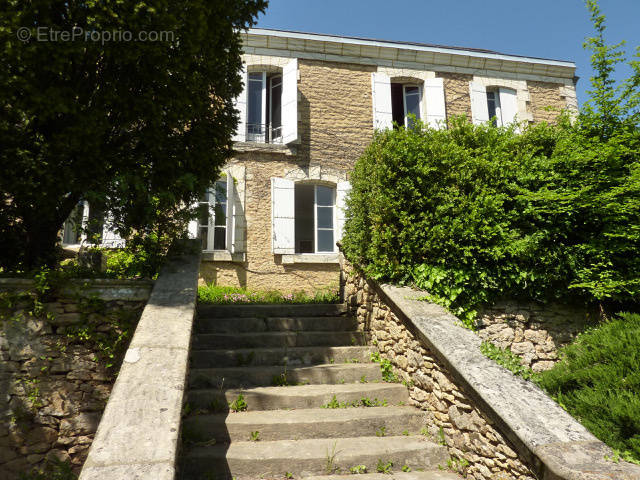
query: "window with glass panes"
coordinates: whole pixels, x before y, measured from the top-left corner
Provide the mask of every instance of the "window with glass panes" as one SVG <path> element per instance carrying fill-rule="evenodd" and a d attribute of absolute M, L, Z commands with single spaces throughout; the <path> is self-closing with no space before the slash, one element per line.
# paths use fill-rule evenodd
<path fill-rule="evenodd" d="M 304 183 L 297 183 L 295 187 L 295 253 L 330 253 L 335 252 L 335 189 L 329 186 Z"/>
<path fill-rule="evenodd" d="M 227 250 L 227 181 L 224 176 L 223 178 L 215 182 L 213 188 L 208 190 L 200 200 L 199 204 L 198 221 L 198 234 L 201 241 L 203 250 Z"/>

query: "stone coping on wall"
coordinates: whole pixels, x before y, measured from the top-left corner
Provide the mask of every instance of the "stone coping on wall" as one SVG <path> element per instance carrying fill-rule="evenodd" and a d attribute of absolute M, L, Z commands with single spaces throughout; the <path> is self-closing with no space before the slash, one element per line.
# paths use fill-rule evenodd
<path fill-rule="evenodd" d="M 148 299 L 154 282 L 148 279 L 121 279 L 99 278 L 90 278 L 88 279 L 69 279 L 61 289 L 61 295 L 76 295 L 85 298 L 95 296 L 100 299 L 106 301 L 114 300 L 131 301 L 143 301 Z M 27 290 L 33 287 L 34 283 L 33 279 L 21 278 L 0 278 L 0 291 L 6 291 Z"/>
<path fill-rule="evenodd" d="M 184 388 L 186 383 L 190 339 L 196 309 L 197 283 L 201 255 L 194 253 L 169 259 L 159 275 L 126 354 L 81 474 L 79 480 L 121 480 L 126 478 L 144 480 L 173 480 L 175 476 Z"/>
<path fill-rule="evenodd" d="M 421 300 L 426 294 L 409 288 L 378 284 L 369 280 L 370 285 L 380 297 L 405 324 L 436 356 L 449 370 L 457 382 L 513 444 L 535 473 L 543 480 L 594 480 L 599 479 L 640 480 L 640 467 L 626 462 L 615 462 L 606 459 L 613 456 L 612 451 L 565 411 L 534 384 L 515 376 L 486 357 L 480 351 L 481 339 L 471 331 L 461 326 L 459 320 L 440 306 Z"/>

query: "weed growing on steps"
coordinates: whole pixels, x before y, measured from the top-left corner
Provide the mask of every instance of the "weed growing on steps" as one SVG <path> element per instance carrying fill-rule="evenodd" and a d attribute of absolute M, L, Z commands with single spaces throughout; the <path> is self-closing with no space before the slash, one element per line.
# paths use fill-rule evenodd
<path fill-rule="evenodd" d="M 285 479 L 288 479 L 289 480 L 294 478 L 294 475 L 290 472 L 286 472 L 285 475 Z"/>
<path fill-rule="evenodd" d="M 407 436 L 409 436 L 409 434 L 408 430 L 403 430 L 402 433 L 402 435 Z"/>
<path fill-rule="evenodd" d="M 331 453 L 330 454 L 327 447 L 326 459 L 325 472 L 329 475 L 339 472 L 339 468 L 335 464 L 335 458 L 339 452 L 336 451 L 337 441 L 335 441 L 333 445 Z"/>
<path fill-rule="evenodd" d="M 380 353 L 376 351 L 371 353 L 370 356 L 372 362 L 380 364 L 382 377 L 384 382 L 393 383 L 397 383 L 400 381 L 395 373 L 394 374 L 392 363 L 387 359 L 381 358 Z"/>
<path fill-rule="evenodd" d="M 402 472 L 411 472 L 412 468 L 407 465 L 406 464 L 401 467 Z"/>
<path fill-rule="evenodd" d="M 233 402 L 229 403 L 229 408 L 231 411 L 238 412 L 246 411 L 248 407 L 247 403 L 245 402 L 243 394 L 239 394 L 238 396 Z"/>
<path fill-rule="evenodd" d="M 460 475 L 466 476 L 466 473 L 469 466 L 469 462 L 463 458 L 458 458 L 453 456 L 448 459 L 447 464 L 448 469 L 456 472 L 462 474 Z"/>
<path fill-rule="evenodd" d="M 356 465 L 352 467 L 351 466 L 349 470 L 351 474 L 366 474 L 367 472 L 367 467 L 364 465 Z"/>
<path fill-rule="evenodd" d="M 446 443 L 445 434 L 443 428 L 444 427 L 440 427 L 438 432 L 438 436 L 437 440 L 440 445 L 444 446 L 448 445 Z"/>
<path fill-rule="evenodd" d="M 338 401 L 336 395 L 333 395 L 332 400 L 320 408 L 333 409 L 343 408 L 358 407 L 370 407 L 387 406 L 388 404 L 387 400 L 378 400 L 377 398 L 371 399 L 368 397 L 363 397 L 359 400 L 357 400 L 350 402 L 342 402 Z"/>
<path fill-rule="evenodd" d="M 367 383 L 366 375 L 362 375 L 362 377 L 360 379 L 360 383 L 365 384 L 363 383 Z"/>
<path fill-rule="evenodd" d="M 260 432 L 258 431 L 252 431 L 250 434 L 250 439 L 248 440 L 255 442 L 260 441 Z"/>
<path fill-rule="evenodd" d="M 391 461 L 385 462 L 381 459 L 378 459 L 376 470 L 379 473 L 387 474 L 391 474 L 392 472 L 393 462 Z"/>
<path fill-rule="evenodd" d="M 422 427 L 420 431 L 420 434 L 424 436 L 430 436 L 430 434 L 426 426 L 424 427 Z"/>
<path fill-rule="evenodd" d="M 386 428 L 385 426 L 381 426 L 375 433 L 377 437 L 384 437 L 386 434 Z"/>

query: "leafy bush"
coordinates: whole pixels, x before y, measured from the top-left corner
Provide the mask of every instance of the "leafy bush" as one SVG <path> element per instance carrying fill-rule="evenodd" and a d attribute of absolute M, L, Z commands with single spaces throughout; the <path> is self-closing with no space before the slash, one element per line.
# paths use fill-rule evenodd
<path fill-rule="evenodd" d="M 640 257 L 634 254 L 640 247 L 640 131 L 630 124 L 606 139 L 591 137 L 578 121 L 574 125 L 564 116 L 557 126 L 543 124 L 527 127 L 519 135 L 512 129 L 470 125 L 464 118 L 454 118 L 448 130 L 435 130 L 418 122 L 415 128 L 379 132 L 354 168 L 343 244 L 346 256 L 373 278 L 413 284 L 428 291 L 432 298 L 470 322 L 475 306 L 506 295 L 528 299 L 547 300 L 566 295 L 567 288 L 584 300 L 634 301 L 640 294 Z"/>
<path fill-rule="evenodd" d="M 553 368 L 536 376 L 537 383 L 598 438 L 617 451 L 623 459 L 640 462 L 640 315 L 628 313 L 579 335 L 576 341 L 561 350 L 561 361 Z"/>
<path fill-rule="evenodd" d="M 293 304 L 320 303 L 336 303 L 340 301 L 337 292 L 328 290 L 321 290 L 312 295 L 309 295 L 303 292 L 298 292 L 285 294 L 278 291 L 270 291 L 250 290 L 240 287 L 210 285 L 198 286 L 198 301 L 202 303 L 215 304 Z"/>

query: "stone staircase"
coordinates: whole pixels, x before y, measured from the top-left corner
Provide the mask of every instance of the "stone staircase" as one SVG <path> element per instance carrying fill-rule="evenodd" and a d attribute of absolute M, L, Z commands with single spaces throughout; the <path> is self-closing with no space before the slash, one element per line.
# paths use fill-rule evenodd
<path fill-rule="evenodd" d="M 425 425 L 423 415 L 418 409 L 408 406 L 408 392 L 402 384 L 383 382 L 379 365 L 372 362 L 364 333 L 356 331 L 355 320 L 347 315 L 343 305 L 231 305 L 229 306 L 200 306 L 192 346 L 191 367 L 183 427 L 183 441 L 180 473 L 182 480 L 243 479 L 337 479 L 351 474 L 351 468 L 368 472 L 358 479 L 450 480 L 460 477 L 438 469 L 447 466 L 448 455 L 445 447 L 434 443 L 419 433 Z"/>

